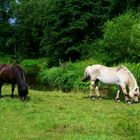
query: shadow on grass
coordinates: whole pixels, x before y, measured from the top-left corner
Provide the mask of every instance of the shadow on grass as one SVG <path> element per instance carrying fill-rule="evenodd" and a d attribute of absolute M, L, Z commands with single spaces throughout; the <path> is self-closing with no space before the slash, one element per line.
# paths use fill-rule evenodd
<path fill-rule="evenodd" d="M 109 89 L 100 89 L 101 99 L 106 100 L 113 100 L 117 102 L 119 102 L 115 100 L 116 94 L 117 94 L 117 90 L 115 88 L 111 88 Z M 120 96 L 120 101 L 124 103 L 125 103 L 125 100 L 124 95 L 121 91 Z M 91 97 L 96 98 L 92 100 L 98 100 L 96 95 L 94 91 L 94 95 Z M 82 98 L 89 99 L 90 99 L 90 96 L 88 95 L 86 96 L 85 96 Z"/>

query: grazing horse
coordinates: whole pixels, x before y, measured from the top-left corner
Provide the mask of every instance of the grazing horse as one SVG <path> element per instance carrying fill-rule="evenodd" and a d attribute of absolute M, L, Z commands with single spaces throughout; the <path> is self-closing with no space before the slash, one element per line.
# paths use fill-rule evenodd
<path fill-rule="evenodd" d="M 16 83 L 18 86 L 18 91 L 19 97 L 23 100 L 25 100 L 28 93 L 28 88 L 27 84 L 25 80 L 25 76 L 23 72 L 23 71 L 19 65 L 15 65 L 11 66 L 6 64 L 1 64 L 0 67 L 0 97 L 2 97 L 1 89 L 3 84 L 6 83 L 11 83 L 12 85 L 12 92 L 11 97 L 13 97 L 14 89 Z"/>
<path fill-rule="evenodd" d="M 116 100 L 119 100 L 119 95 L 121 90 L 123 91 L 125 98 L 125 103 L 126 101 L 129 105 L 131 102 L 131 101 L 138 102 L 138 97 L 140 96 L 139 89 L 138 85 L 137 84 L 136 80 L 133 75 L 126 67 L 122 66 L 112 67 L 108 67 L 101 65 L 93 65 L 91 66 L 87 66 L 85 70 L 83 79 L 81 80 L 84 82 L 90 79 L 90 96 L 91 100 L 93 97 L 93 93 L 92 92 L 94 88 L 96 91 L 97 98 L 100 98 L 99 88 L 98 85 L 99 81 L 100 81 L 105 84 L 116 85 L 119 87 L 118 92 L 117 90 Z M 129 91 L 129 94 L 127 91 L 126 87 L 128 87 Z"/>

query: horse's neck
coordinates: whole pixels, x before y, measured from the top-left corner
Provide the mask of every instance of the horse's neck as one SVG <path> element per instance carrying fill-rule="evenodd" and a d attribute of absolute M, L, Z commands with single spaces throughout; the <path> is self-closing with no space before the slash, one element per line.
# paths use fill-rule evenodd
<path fill-rule="evenodd" d="M 25 82 L 24 78 L 23 78 L 21 73 L 18 71 L 16 75 L 17 82 L 18 86 L 21 86 L 22 83 Z"/>
<path fill-rule="evenodd" d="M 132 90 L 136 89 L 138 86 L 136 81 L 133 75 L 130 75 L 129 80 L 129 89 Z"/>

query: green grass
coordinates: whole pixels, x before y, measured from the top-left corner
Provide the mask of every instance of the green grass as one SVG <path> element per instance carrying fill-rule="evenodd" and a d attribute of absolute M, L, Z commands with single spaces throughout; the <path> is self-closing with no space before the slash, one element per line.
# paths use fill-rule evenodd
<path fill-rule="evenodd" d="M 17 98 L 11 99 L 10 96 L 10 86 L 4 86 L 2 90 L 3 92 L 4 98 L 0 100 L 0 140 L 29 140 L 27 139 L 35 140 L 126 140 L 126 138 L 130 140 L 140 140 L 140 103 L 131 105 L 128 105 L 123 102 L 115 102 L 113 98 L 107 98 L 100 101 L 92 101 L 87 98 L 88 94 L 84 93 L 70 93 L 66 94 L 59 91 L 50 92 L 30 90 L 29 96 L 30 98 L 28 101 L 22 102 Z"/>

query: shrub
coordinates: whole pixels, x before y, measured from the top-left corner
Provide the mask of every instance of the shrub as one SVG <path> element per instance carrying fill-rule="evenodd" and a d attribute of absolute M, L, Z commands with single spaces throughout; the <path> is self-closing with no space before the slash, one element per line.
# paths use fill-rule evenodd
<path fill-rule="evenodd" d="M 58 89 L 67 92 L 67 91 L 76 90 L 83 89 L 81 90 L 88 88 L 86 83 L 81 82 L 81 78 L 83 77 L 84 71 L 86 66 L 93 64 L 100 63 L 95 60 L 91 59 L 90 59 L 88 60 L 87 60 L 75 63 L 69 62 L 61 64 L 63 63 L 61 63 L 59 67 L 54 67 L 47 69 L 41 69 L 39 73 L 39 77 L 42 84 L 43 83 L 49 89 Z"/>
<path fill-rule="evenodd" d="M 8 64 L 13 63 L 14 60 L 12 60 L 12 56 L 1 54 L 0 57 L 0 63 L 3 64 L 1 63 L 5 64 L 3 63 Z"/>
<path fill-rule="evenodd" d="M 61 77 L 63 72 L 62 69 L 55 67 L 50 68 L 52 69 L 41 70 L 39 74 L 39 75 L 41 82 L 41 83 L 45 84 L 46 88 L 53 89 L 58 89 L 59 88 L 59 84 L 60 78 Z"/>
<path fill-rule="evenodd" d="M 35 87 L 40 85 L 40 81 L 38 80 L 39 78 L 38 79 L 38 74 L 41 68 L 42 68 L 46 67 L 47 63 L 47 59 L 46 58 L 42 58 L 40 59 L 27 59 L 23 60 L 20 64 L 24 69 L 26 75 L 26 79 L 29 85 L 30 83 L 30 86 L 34 86 Z"/>
<path fill-rule="evenodd" d="M 112 20 L 107 22 L 104 27 L 103 32 L 104 32 L 103 37 L 103 39 L 98 40 L 94 45 L 94 50 L 90 52 L 93 52 L 97 54 L 93 56 L 97 56 L 100 57 L 100 60 L 107 64 L 111 64 L 123 62 L 125 61 L 130 62 L 139 62 L 140 58 L 140 15 L 139 13 L 134 13 L 131 11 L 117 17 Z"/>
<path fill-rule="evenodd" d="M 89 82 L 85 83 L 81 82 L 81 78 L 83 77 L 84 71 L 86 66 L 93 64 L 102 64 L 98 61 L 91 59 L 88 60 L 82 61 L 74 63 L 70 62 L 62 64 L 61 63 L 59 67 L 54 67 L 47 69 L 41 69 L 39 75 L 40 79 L 43 84 L 45 84 L 48 89 L 56 89 L 61 90 L 66 92 L 69 91 L 73 90 L 77 91 L 81 90 L 83 91 L 87 91 L 89 87 Z M 140 63 L 134 64 L 136 63 L 123 63 L 122 65 L 126 66 L 134 75 L 138 82 L 139 85 L 140 83 L 140 76 L 139 72 L 140 68 Z"/>

